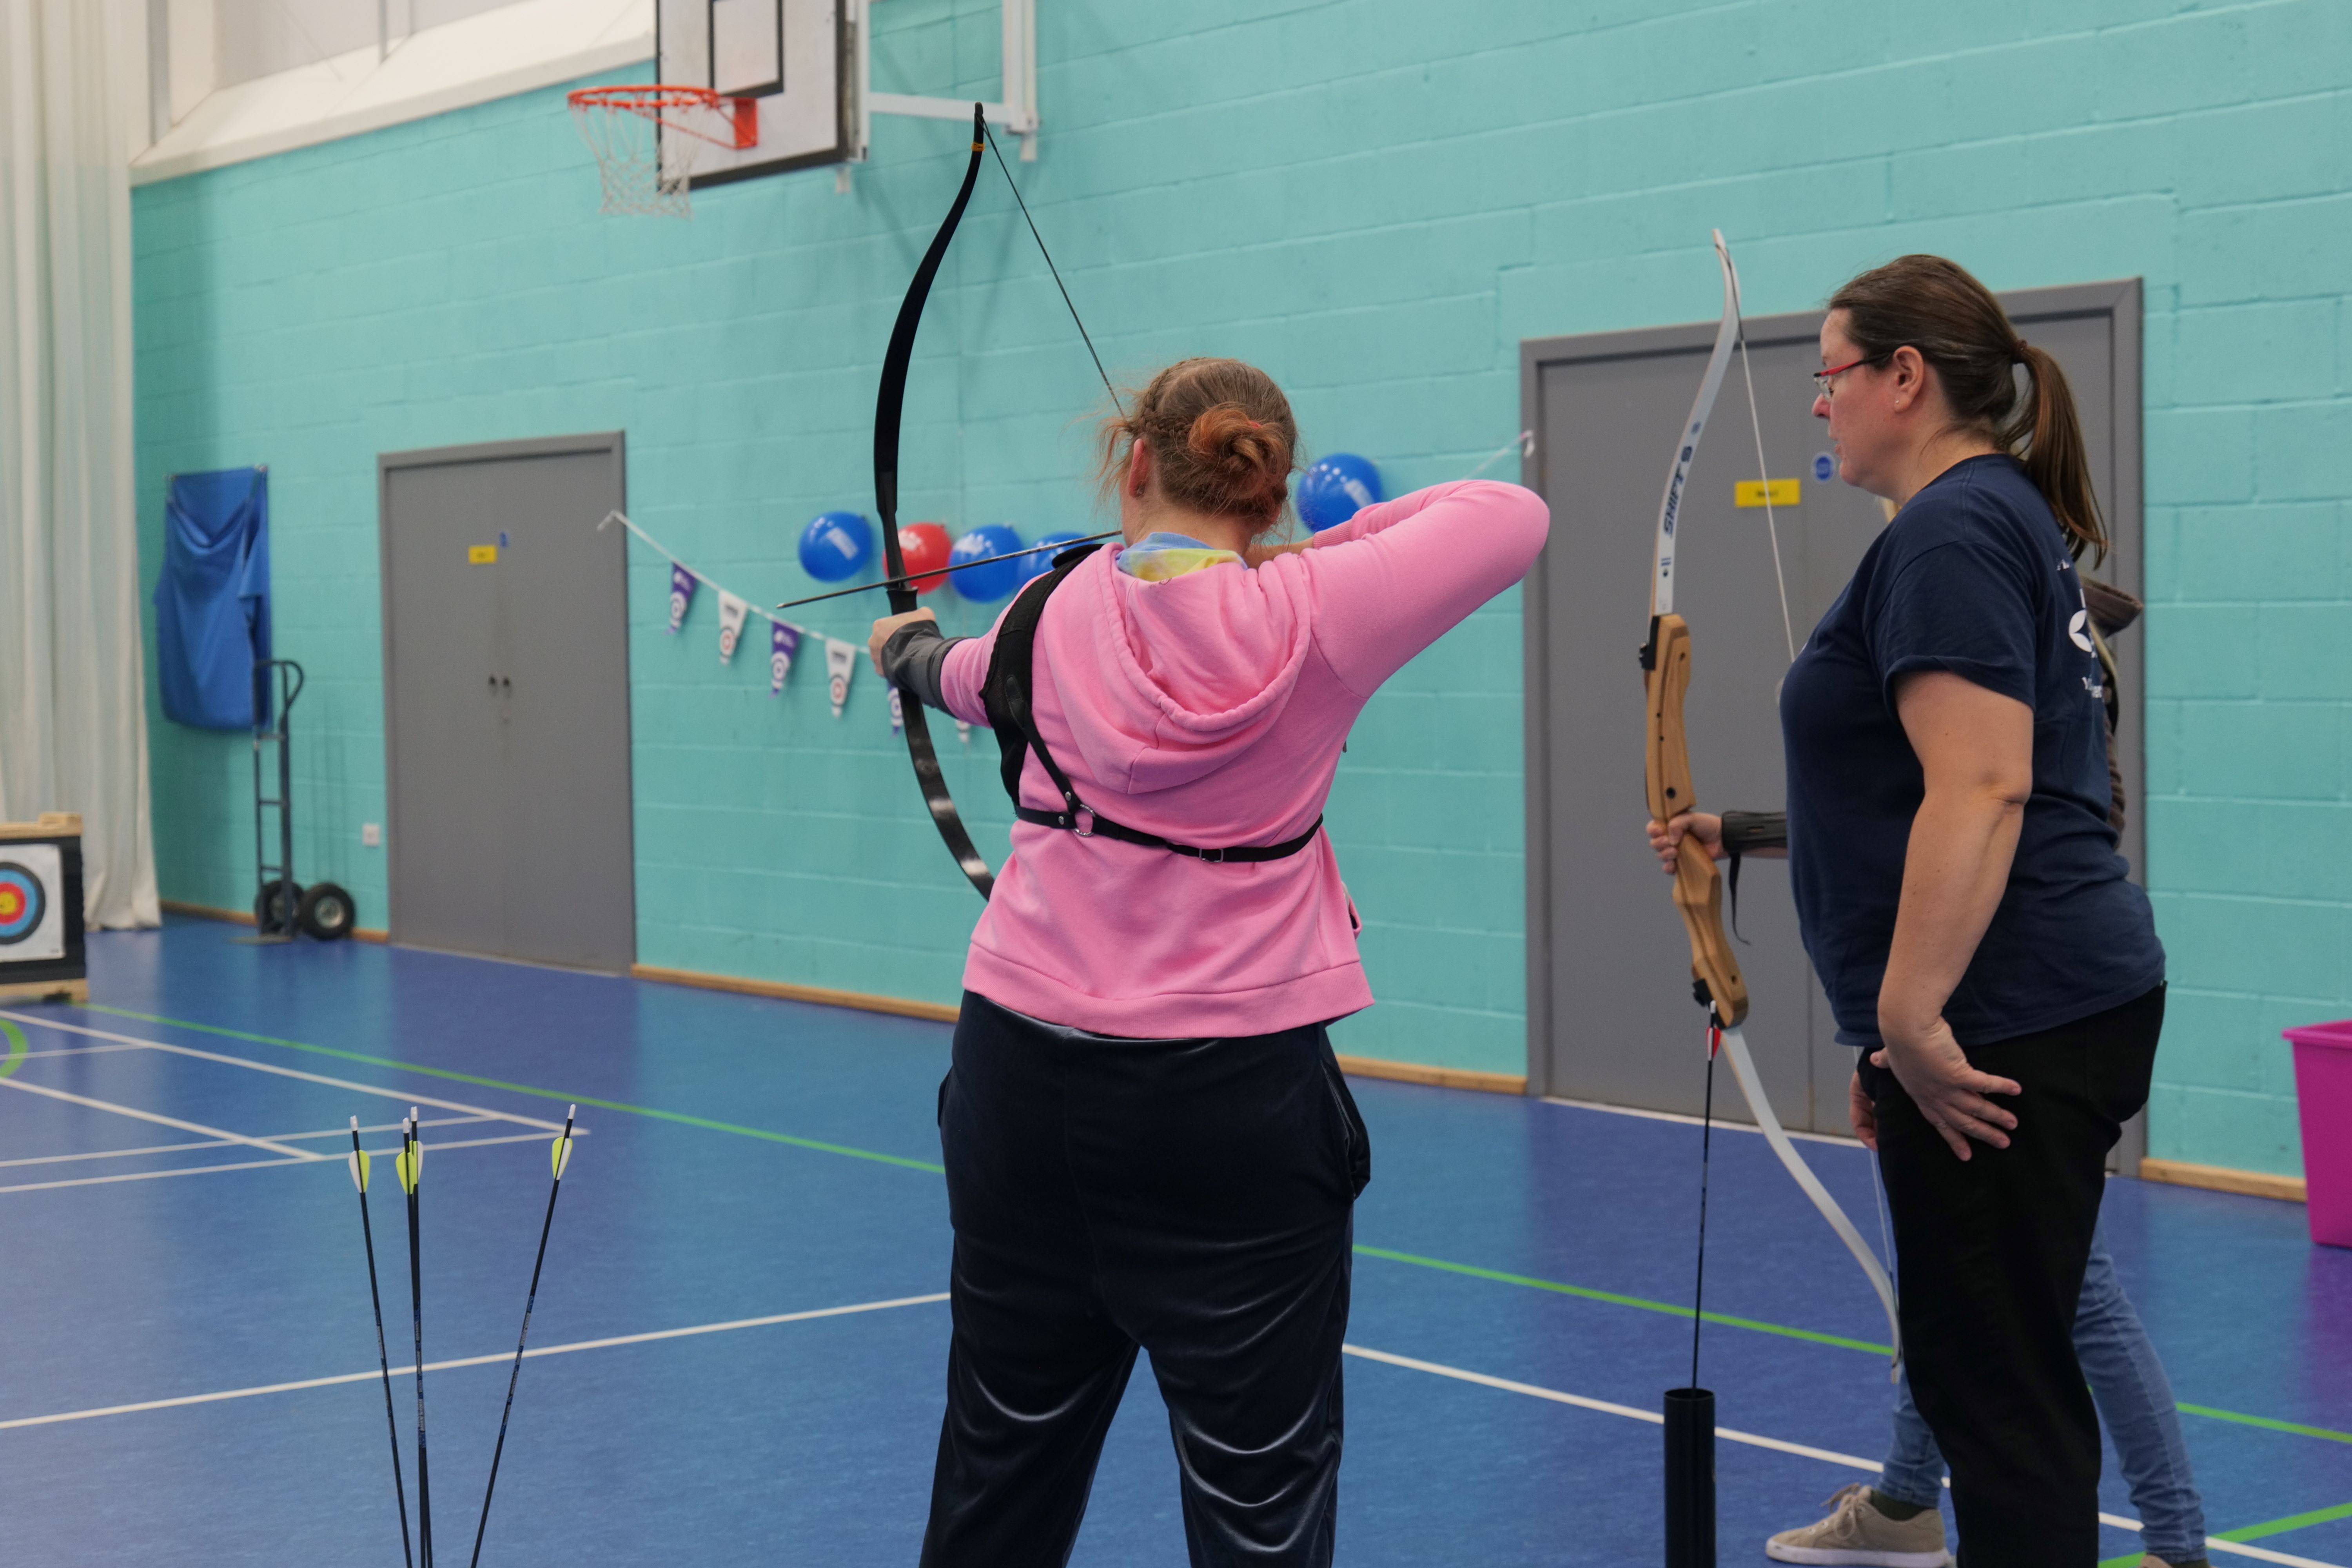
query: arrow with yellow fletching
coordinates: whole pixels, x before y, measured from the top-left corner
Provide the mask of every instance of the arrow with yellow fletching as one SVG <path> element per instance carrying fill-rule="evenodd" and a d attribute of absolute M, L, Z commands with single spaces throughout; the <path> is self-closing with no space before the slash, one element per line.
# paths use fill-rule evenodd
<path fill-rule="evenodd" d="M 394 1476 L 396 1505 L 400 1518 L 404 1563 L 413 1563 L 400 1458 L 397 1444 L 397 1425 L 389 1373 L 367 1195 L 371 1156 L 361 1145 L 361 1130 L 357 1116 L 351 1117 L 352 1151 L 348 1163 L 351 1175 L 358 1191 L 368 1272 Z"/>
<path fill-rule="evenodd" d="M 403 1144 L 394 1167 L 406 1199 L 417 1416 L 416 1461 L 419 1492 L 418 1517 L 418 1562 L 422 1568 L 432 1568 L 433 1559 L 424 1379 L 425 1359 L 422 1348 L 421 1256 L 419 1192 L 423 1150 L 418 1109 L 413 1106 L 402 1127 Z"/>
<path fill-rule="evenodd" d="M 562 1131 L 551 1143 L 551 1184 L 536 1255 L 504 1407 L 478 1529 L 471 1565 L 478 1565 L 514 1397 L 557 1199 L 573 1149 L 572 1131 L 577 1104 L 569 1106 Z"/>

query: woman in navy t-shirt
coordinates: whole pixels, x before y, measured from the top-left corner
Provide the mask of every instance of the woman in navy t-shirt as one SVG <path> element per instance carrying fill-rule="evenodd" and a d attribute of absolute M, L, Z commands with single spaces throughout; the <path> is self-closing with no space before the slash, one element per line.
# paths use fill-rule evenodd
<path fill-rule="evenodd" d="M 1803 937 L 1844 1039 L 1864 1052 L 1850 1097 L 1856 1132 L 1878 1152 L 1894 1218 L 1912 1389 L 1949 1464 L 1963 1564 L 2091 1568 L 2097 1556 L 2098 1426 L 2070 1332 L 2112 1146 L 2147 1096 L 2163 1011 L 2164 954 L 2110 826 L 2102 676 L 2074 562 L 2105 547 L 2071 394 L 2054 360 L 2020 337 L 1990 291 L 1949 260 L 1909 255 L 1853 279 L 1832 299 L 1822 332 L 1816 415 L 1828 420 L 1843 478 L 1900 508 L 1796 658 L 1780 697 L 1788 778 L 1785 844 Z M 1722 819 L 1696 814 L 1652 833 L 1665 854 L 1685 830 L 1725 854 Z M 1769 847 L 1735 814 L 1731 849 Z"/>

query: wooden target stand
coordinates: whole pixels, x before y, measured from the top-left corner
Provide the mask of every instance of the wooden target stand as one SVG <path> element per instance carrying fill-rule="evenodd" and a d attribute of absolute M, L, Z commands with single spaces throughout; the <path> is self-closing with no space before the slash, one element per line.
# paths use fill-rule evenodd
<path fill-rule="evenodd" d="M 80 815 L 45 812 L 33 823 L 0 823 L 0 1002 L 56 999 L 83 1004 L 89 997 L 84 942 Z"/>

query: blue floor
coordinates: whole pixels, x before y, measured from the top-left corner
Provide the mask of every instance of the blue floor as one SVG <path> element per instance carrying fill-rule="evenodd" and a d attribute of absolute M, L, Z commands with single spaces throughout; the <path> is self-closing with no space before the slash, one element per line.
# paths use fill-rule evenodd
<path fill-rule="evenodd" d="M 397 1563 L 399 1547 L 354 1193 L 339 1155 L 348 1116 L 386 1130 L 413 1100 L 425 1110 L 426 1362 L 510 1354 L 547 1186 L 546 1123 L 579 1099 L 583 1134 L 567 1178 L 530 1340 L 541 1348 L 884 1302 L 871 1310 L 567 1352 L 527 1362 L 484 1555 L 486 1564 L 911 1563 L 918 1551 L 941 1397 L 947 1310 L 937 1301 L 950 1247 L 932 1110 L 950 1037 L 941 1025 L 358 944 L 236 946 L 232 927 L 176 920 L 163 931 L 92 939 L 92 1006 L 0 1009 L 0 1551 L 8 1564 Z M 1687 1302 L 1697 1130 L 1682 1124 L 1494 1096 L 1358 1080 L 1376 1173 L 1360 1205 L 1353 1346 L 1646 1412 L 1687 1374 L 1688 1321 L 1640 1304 Z M 2216 1531 L 2276 1527 L 2232 1562 L 2352 1563 L 2352 1255 L 2310 1247 L 2296 1205 L 2120 1181 L 2109 1186 L 2109 1240 L 2190 1414 L 2188 1435 Z M 1661 1559 L 1659 1432 L 1636 1418 L 1368 1359 L 1350 1359 L 1339 1560 L 1362 1564 L 1654 1563 Z M 1704 1370 L 1727 1429 L 1873 1460 L 1888 1436 L 1883 1318 L 1856 1269 L 1752 1133 L 1717 1137 L 1707 1305 L 1761 1326 L 1709 1328 Z M 1150 1378 L 1139 1374 L 1112 1434 L 1076 1561 L 1121 1567 L 1183 1563 L 1173 1464 Z M 428 1373 L 438 1559 L 467 1555 L 508 1371 L 499 1359 Z M 1824 1458 L 1726 1440 L 1719 1453 L 1723 1561 L 1763 1563 L 1761 1542 L 1866 1471 Z M 373 1212 L 395 1367 L 407 1362 L 405 1226 L 388 1160 L 378 1161 Z M 1853 1214 L 1874 1207 L 1860 1152 L 1808 1142 L 1805 1152 Z M 2103 1507 L 2133 1515 L 2111 1465 Z M 401 1383 L 403 1446 L 414 1436 L 410 1385 Z M 2131 1552 L 2132 1533 L 2108 1528 L 2104 1550 Z"/>

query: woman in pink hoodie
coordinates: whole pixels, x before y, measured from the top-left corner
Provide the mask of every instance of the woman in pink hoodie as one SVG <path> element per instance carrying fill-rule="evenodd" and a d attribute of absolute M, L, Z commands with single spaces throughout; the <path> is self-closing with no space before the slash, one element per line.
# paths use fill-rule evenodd
<path fill-rule="evenodd" d="M 922 1562 L 930 1568 L 1064 1563 L 1076 1539 L 1099 1450 L 1140 1346 L 1147 1349 L 1171 1417 L 1193 1564 L 1322 1565 L 1332 1560 L 1342 1426 L 1340 1352 L 1349 1298 L 1352 1202 L 1370 1176 L 1369 1138 L 1327 1041 L 1327 1023 L 1370 1005 L 1351 907 L 1320 816 L 1350 724 L 1385 678 L 1525 573 L 1544 542 L 1549 514 L 1531 491 L 1502 482 L 1450 483 L 1369 508 L 1299 545 L 1260 543 L 1280 523 L 1298 437 L 1286 398 L 1265 374 L 1234 360 L 1192 359 L 1164 369 L 1105 430 L 1103 483 L 1118 496 L 1124 544 L 1064 557 L 980 637 L 943 639 L 929 610 L 876 622 L 871 648 L 883 677 L 961 720 L 995 725 L 1016 793 L 1011 854 L 974 932 L 940 1117 L 954 1242 L 949 1391 Z"/>

